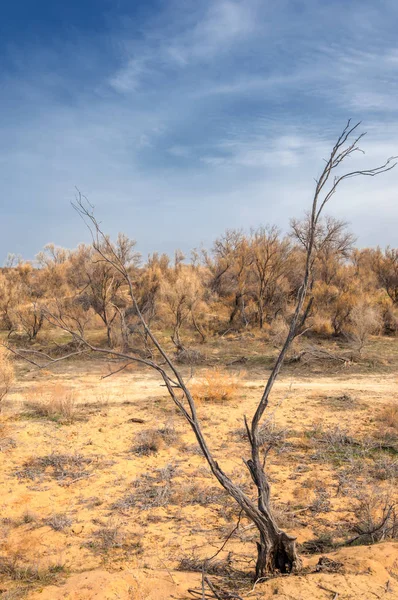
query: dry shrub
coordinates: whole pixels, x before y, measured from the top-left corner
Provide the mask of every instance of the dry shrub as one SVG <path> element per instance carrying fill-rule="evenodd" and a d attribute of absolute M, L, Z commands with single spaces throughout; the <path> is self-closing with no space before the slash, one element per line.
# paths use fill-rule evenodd
<path fill-rule="evenodd" d="M 52 528 L 55 531 L 62 531 L 66 528 L 72 526 L 72 519 L 67 515 L 63 513 L 57 513 L 46 519 L 45 524 Z"/>
<path fill-rule="evenodd" d="M 259 430 L 259 439 L 260 445 L 267 449 L 273 448 L 277 448 L 281 449 L 285 443 L 287 436 L 287 430 L 279 427 L 272 418 L 271 419 L 263 423 Z"/>
<path fill-rule="evenodd" d="M 356 534 L 346 543 L 353 544 L 369 544 L 379 542 L 388 539 L 398 539 L 398 517 L 397 506 L 392 492 L 386 491 L 381 494 L 379 489 L 367 490 L 356 495 L 356 505 L 354 508 L 354 513 L 356 520 L 351 529 Z"/>
<path fill-rule="evenodd" d="M 35 584 L 39 583 L 43 585 L 47 585 L 54 584 L 58 581 L 59 575 L 65 572 L 65 565 L 58 563 L 52 565 L 46 568 L 42 568 L 37 564 L 30 564 L 26 562 L 20 554 L 14 552 L 11 556 L 5 557 L 0 557 L 0 574 L 14 581 L 26 584 Z"/>
<path fill-rule="evenodd" d="M 6 349 L 0 346 L 0 412 L 1 410 L 1 404 L 4 399 L 9 392 L 11 388 L 12 384 L 14 380 L 14 368 L 10 358 L 9 354 Z"/>
<path fill-rule="evenodd" d="M 38 478 L 52 478 L 62 482 L 69 479 L 79 479 L 89 477 L 92 473 L 85 468 L 93 463 L 93 458 L 85 457 L 80 454 L 58 454 L 54 453 L 46 456 L 33 458 L 25 462 L 22 470 L 16 472 L 15 474 L 18 478 L 34 480 Z"/>
<path fill-rule="evenodd" d="M 55 421 L 66 423 L 73 423 L 78 417 L 78 409 L 76 403 L 76 396 L 75 392 L 60 385 L 56 385 L 51 391 L 39 390 L 33 399 L 26 400 L 24 404 L 30 415 Z"/>
<path fill-rule="evenodd" d="M 398 478 L 398 459 L 392 457 L 388 455 L 379 457 L 375 460 L 370 472 L 373 477 L 380 480 L 391 481 Z"/>
<path fill-rule="evenodd" d="M 398 433 L 398 404 L 388 404 L 383 410 L 380 415 L 379 419 L 382 424 L 389 429 L 393 430 Z"/>
<path fill-rule="evenodd" d="M 268 333 L 270 341 L 274 347 L 278 348 L 284 343 L 289 330 L 288 324 L 287 324 L 285 319 L 279 314 L 272 322 Z"/>
<path fill-rule="evenodd" d="M 195 556 L 180 559 L 178 566 L 175 568 L 179 571 L 196 572 L 204 572 L 209 575 L 228 576 L 235 574 L 232 565 L 232 561 L 231 554 L 228 554 L 227 558 L 219 559 L 212 558 L 211 560 L 201 559 Z"/>
<path fill-rule="evenodd" d="M 143 456 L 147 456 L 151 454 L 155 454 L 166 445 L 169 446 L 178 440 L 179 435 L 175 430 L 172 424 L 167 424 L 159 429 L 149 429 L 139 432 L 136 438 L 132 451 L 136 454 Z"/>
<path fill-rule="evenodd" d="M 199 401 L 220 402 L 225 402 L 234 399 L 239 389 L 239 376 L 235 374 L 232 374 L 225 370 L 220 368 L 216 368 L 212 369 L 208 369 L 204 371 L 201 380 L 196 382 L 191 385 L 191 391 L 194 398 Z"/>
<path fill-rule="evenodd" d="M 312 332 L 322 337 L 330 337 L 333 333 L 333 327 L 330 318 L 325 317 L 319 314 L 315 314 L 312 320 L 311 328 L 311 332 Z"/>
<path fill-rule="evenodd" d="M 385 406 L 385 407 L 378 416 L 379 426 L 374 435 L 375 442 L 381 447 L 385 449 L 390 449 L 398 451 L 398 405 L 392 403 Z"/>
<path fill-rule="evenodd" d="M 92 537 L 85 545 L 90 548 L 93 552 L 107 555 L 110 551 L 119 549 L 126 550 L 131 554 L 133 550 L 137 554 L 142 553 L 142 545 L 135 535 L 132 536 L 121 530 L 121 525 L 113 523 L 112 518 L 108 523 L 102 524 L 98 529 L 93 532 Z"/>
<path fill-rule="evenodd" d="M 375 307 L 370 305 L 365 302 L 360 302 L 351 310 L 350 314 L 351 334 L 352 342 L 356 350 L 360 353 L 368 341 L 370 335 L 380 333 L 383 326 L 380 310 Z"/>

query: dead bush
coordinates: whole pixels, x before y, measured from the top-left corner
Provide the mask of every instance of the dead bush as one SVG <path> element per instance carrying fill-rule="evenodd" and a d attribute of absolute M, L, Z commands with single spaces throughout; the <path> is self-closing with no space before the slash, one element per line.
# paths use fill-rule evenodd
<path fill-rule="evenodd" d="M 112 508 L 119 510 L 126 510 L 132 508 L 138 508 L 142 510 L 148 510 L 154 508 L 163 507 L 168 505 L 185 506 L 198 504 L 204 506 L 208 506 L 211 504 L 223 504 L 227 498 L 226 492 L 222 488 L 205 486 L 197 482 L 186 481 L 172 482 L 172 479 L 179 473 L 176 469 L 170 465 L 166 467 L 155 471 L 153 476 L 149 475 L 143 475 L 133 481 L 131 490 L 122 498 L 113 504 Z"/>
<path fill-rule="evenodd" d="M 379 457 L 375 460 L 373 465 L 370 470 L 371 475 L 376 479 L 390 481 L 398 478 L 398 459 L 392 457 L 388 455 Z"/>
<path fill-rule="evenodd" d="M 381 494 L 379 489 L 362 491 L 356 497 L 356 505 L 353 510 L 356 520 L 350 529 L 356 534 L 345 543 L 347 544 L 370 544 L 382 541 L 386 539 L 398 539 L 398 517 L 397 506 L 392 494 L 387 491 Z"/>
<path fill-rule="evenodd" d="M 46 519 L 45 524 L 52 528 L 55 531 L 62 531 L 67 528 L 71 526 L 73 521 L 65 514 L 61 513 L 57 513 Z"/>
<path fill-rule="evenodd" d="M 52 453 L 53 454 L 41 457 L 33 458 L 25 462 L 22 470 L 16 472 L 15 474 L 18 478 L 34 480 L 45 477 L 49 478 L 53 478 L 60 482 L 70 479 L 84 478 L 90 476 L 91 472 L 85 469 L 84 467 L 92 464 L 93 460 L 92 458 L 85 457 L 80 454 L 72 454 L 74 455 Z"/>
<path fill-rule="evenodd" d="M 306 431 L 306 436 L 310 439 L 315 451 L 312 457 L 313 459 L 335 463 L 336 465 L 345 464 L 350 464 L 354 461 L 368 457 L 372 447 L 371 441 L 363 440 L 357 440 L 346 430 L 337 425 L 326 428 L 322 426 L 317 426 L 311 431 Z"/>
<path fill-rule="evenodd" d="M 199 572 L 204 572 L 209 575 L 230 576 L 234 574 L 234 570 L 232 567 L 232 561 L 231 554 L 230 554 L 224 559 L 217 559 L 208 560 L 195 557 L 187 558 L 182 558 L 179 562 L 177 569 L 178 571 Z"/>
<path fill-rule="evenodd" d="M 383 325 L 380 312 L 376 307 L 369 305 L 364 301 L 359 303 L 350 311 L 350 333 L 353 345 L 360 355 L 369 338 L 373 334 L 379 333 L 382 329 Z"/>
<path fill-rule="evenodd" d="M 28 412 L 29 416 L 47 419 L 68 424 L 72 423 L 79 417 L 79 412 L 76 403 L 76 394 L 72 391 L 67 389 L 62 386 L 57 386 L 49 392 L 40 390 L 36 393 L 36 397 L 25 401 L 24 405 Z"/>
<path fill-rule="evenodd" d="M 114 526 L 111 522 L 93 532 L 92 537 L 86 545 L 92 550 L 96 552 L 107 554 L 110 550 L 123 548 L 126 543 L 126 535 L 121 530 L 119 525 Z"/>
<path fill-rule="evenodd" d="M 212 368 L 204 371 L 200 380 L 195 382 L 191 386 L 191 391 L 195 399 L 199 401 L 219 402 L 221 403 L 229 401 L 235 398 L 239 388 L 239 378 L 237 374 L 232 374 L 225 370 L 220 368 Z"/>
<path fill-rule="evenodd" d="M 393 404 L 391 403 L 384 408 L 379 416 L 379 420 L 382 424 L 388 428 L 398 432 L 398 404 Z"/>
<path fill-rule="evenodd" d="M 289 327 L 285 320 L 282 316 L 278 315 L 272 322 L 268 333 L 269 339 L 274 347 L 279 348 L 284 342 L 288 333 Z"/>
<path fill-rule="evenodd" d="M 314 554 L 326 552 L 329 552 L 335 548 L 335 544 L 333 538 L 331 534 L 327 532 L 321 532 L 323 533 L 316 534 L 314 538 L 310 540 L 304 542 L 300 545 L 300 549 L 302 553 L 307 554 Z"/>
<path fill-rule="evenodd" d="M 328 338 L 332 336 L 334 331 L 331 321 L 331 319 L 318 314 L 313 317 L 311 324 L 311 332 L 321 337 Z"/>
<path fill-rule="evenodd" d="M 155 454 L 165 446 L 170 446 L 178 440 L 179 436 L 172 424 L 167 424 L 159 429 L 149 429 L 139 432 L 136 438 L 135 444 L 132 449 L 132 452 L 138 455 L 147 456 L 151 454 Z"/>
<path fill-rule="evenodd" d="M 59 575 L 65 572 L 65 565 L 57 563 L 46 568 L 42 568 L 37 564 L 32 565 L 23 560 L 22 556 L 15 552 L 12 556 L 0 557 L 0 574 L 12 580 L 26 584 L 30 584 L 39 583 L 45 585 L 49 585 L 57 582 Z"/>
<path fill-rule="evenodd" d="M 11 389 L 12 384 L 14 380 L 14 368 L 12 363 L 8 352 L 4 347 L 0 346 L 0 410 L 1 412 L 2 402 Z"/>
<path fill-rule="evenodd" d="M 260 444 L 266 449 L 276 448 L 281 450 L 286 441 L 287 434 L 287 430 L 278 426 L 273 419 L 268 421 L 267 421 L 261 426 L 259 430 L 259 434 Z"/>

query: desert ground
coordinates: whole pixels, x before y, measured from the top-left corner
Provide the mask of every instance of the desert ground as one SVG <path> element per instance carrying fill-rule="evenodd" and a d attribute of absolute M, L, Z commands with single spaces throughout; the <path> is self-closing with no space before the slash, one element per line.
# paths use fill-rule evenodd
<path fill-rule="evenodd" d="M 253 584 L 256 532 L 213 478 L 186 422 L 177 412 L 159 378 L 146 368 L 131 367 L 106 378 L 115 365 L 94 357 L 57 363 L 51 370 L 38 370 L 19 361 L 16 382 L 4 405 L 1 417 L 0 446 L 0 598 L 5 599 L 29 598 L 33 600 L 144 599 L 161 600 L 217 597 L 208 589 L 201 591 L 204 569 L 220 598 L 302 600 L 398 598 L 398 519 L 395 515 L 398 439 L 398 338 L 374 338 L 363 361 L 357 364 L 328 362 L 287 364 L 275 386 L 264 426 L 264 444 L 271 447 L 267 461 L 271 481 L 273 505 L 281 527 L 297 538 L 304 569 L 297 575 L 273 577 Z M 230 379 L 232 394 L 221 400 L 200 398 L 197 409 L 210 445 L 223 469 L 249 493 L 251 482 L 243 460 L 249 454 L 242 416 L 253 414 L 269 370 L 269 361 L 254 351 L 258 346 L 242 335 L 228 344 L 229 355 L 217 362 L 181 369 L 196 390 L 210 377 Z M 253 351 L 249 361 L 230 360 L 242 356 L 242 348 L 250 346 Z"/>

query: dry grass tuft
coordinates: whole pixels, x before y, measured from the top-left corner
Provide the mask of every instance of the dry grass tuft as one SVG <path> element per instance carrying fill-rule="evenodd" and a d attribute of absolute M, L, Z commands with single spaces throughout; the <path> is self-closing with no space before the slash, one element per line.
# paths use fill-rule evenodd
<path fill-rule="evenodd" d="M 239 376 L 235 374 L 232 374 L 225 370 L 217 367 L 213 369 L 208 369 L 204 371 L 200 380 L 192 384 L 191 387 L 192 394 L 195 399 L 199 401 L 219 402 L 223 403 L 234 399 L 236 396 L 240 386 Z"/>
<path fill-rule="evenodd" d="M 178 440 L 179 435 L 172 424 L 167 424 L 159 429 L 149 429 L 139 432 L 136 438 L 132 451 L 134 453 L 141 456 L 147 456 L 151 454 L 155 454 L 161 450 L 164 446 L 170 446 Z"/>
<path fill-rule="evenodd" d="M 43 585 L 49 585 L 57 582 L 59 578 L 59 575 L 65 572 L 65 565 L 58 563 L 42 569 L 37 565 L 33 565 L 25 562 L 19 554 L 15 553 L 14 555 L 0 558 L 0 574 L 14 581 L 17 581 L 26 584 L 35 584 L 39 583 Z"/>
<path fill-rule="evenodd" d="M 34 480 L 38 478 L 53 478 L 60 482 L 88 477 L 91 473 L 83 468 L 86 466 L 92 464 L 93 460 L 92 458 L 85 457 L 79 454 L 59 454 L 53 453 L 53 454 L 41 457 L 33 458 L 25 462 L 22 470 L 16 472 L 15 474 L 18 478 Z"/>
<path fill-rule="evenodd" d="M 27 410 L 30 417 L 35 417 L 47 419 L 58 422 L 68 424 L 73 423 L 79 416 L 79 411 L 76 404 L 76 395 L 74 391 L 68 389 L 60 385 L 58 385 L 49 392 L 46 390 L 39 390 L 36 394 L 35 398 L 25 401 L 24 405 Z"/>
<path fill-rule="evenodd" d="M 394 431 L 398 432 L 398 404 L 388 404 L 383 410 L 380 415 L 379 419 L 382 424 L 390 429 L 394 430 Z"/>
<path fill-rule="evenodd" d="M 57 513 L 46 519 L 45 524 L 52 528 L 55 531 L 62 531 L 68 527 L 72 526 L 72 520 L 65 514 L 61 513 Z"/>
<path fill-rule="evenodd" d="M 93 532 L 92 537 L 86 545 L 89 548 L 95 553 L 107 555 L 113 550 L 128 550 L 130 555 L 133 549 L 136 555 L 142 553 L 142 547 L 141 542 L 134 537 L 134 540 L 126 533 L 122 531 L 120 525 L 116 525 L 109 521 L 107 524 L 101 526 Z"/>

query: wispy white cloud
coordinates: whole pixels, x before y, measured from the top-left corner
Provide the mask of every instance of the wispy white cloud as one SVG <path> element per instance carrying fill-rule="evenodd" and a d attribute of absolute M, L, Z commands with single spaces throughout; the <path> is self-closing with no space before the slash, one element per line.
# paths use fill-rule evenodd
<path fill-rule="evenodd" d="M 49 240 L 72 246 L 86 234 L 68 206 L 76 185 L 90 197 L 111 234 L 121 229 L 138 238 L 142 252 L 208 243 L 226 227 L 247 227 L 271 221 L 286 229 L 289 215 L 301 214 L 312 196 L 314 181 L 337 134 L 351 112 L 364 120 L 370 138 L 363 141 L 367 154 L 354 159 L 371 166 L 398 152 L 398 121 L 396 101 L 398 50 L 395 39 L 388 35 L 376 42 L 371 33 L 381 26 L 369 2 L 362 3 L 361 19 L 353 19 L 360 5 L 356 0 L 345 4 L 344 20 L 336 4 L 310 0 L 300 6 L 290 0 L 273 3 L 250 0 L 205 0 L 200 3 L 175 0 L 167 4 L 167 10 L 140 23 L 139 35 L 133 26 L 113 26 L 102 38 L 80 43 L 81 60 L 70 60 L 70 48 L 16 50 L 13 70 L 0 76 L 3 92 L 0 103 L 3 132 L 0 142 L 0 171 L 3 211 L 9 223 L 0 242 L 0 257 L 11 249 L 31 255 Z M 353 180 L 334 198 L 329 210 L 351 221 L 361 243 L 393 243 L 398 217 L 395 188 L 398 172 L 370 181 Z M 389 10 L 398 12 L 392 3 Z"/>

